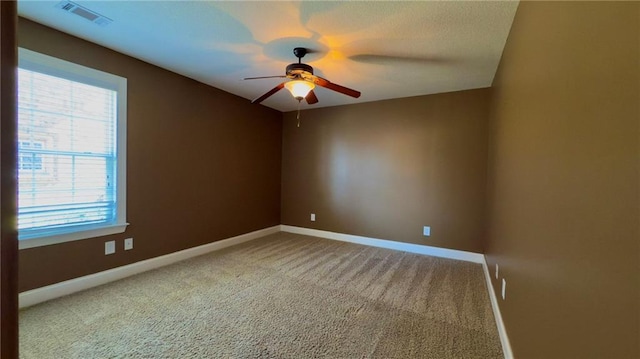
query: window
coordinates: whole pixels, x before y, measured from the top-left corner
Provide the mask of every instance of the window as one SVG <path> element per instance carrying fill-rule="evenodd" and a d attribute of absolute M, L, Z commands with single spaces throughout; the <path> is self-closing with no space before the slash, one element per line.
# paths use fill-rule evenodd
<path fill-rule="evenodd" d="M 18 150 L 20 154 L 18 158 L 18 168 L 20 171 L 25 170 L 29 170 L 42 171 L 42 155 L 36 151 L 39 149 L 42 149 L 42 142 L 19 141 L 18 144 Z"/>
<path fill-rule="evenodd" d="M 18 228 L 21 249 L 122 232 L 126 229 L 126 151 L 126 79 L 24 49 L 19 49 L 18 92 Z"/>

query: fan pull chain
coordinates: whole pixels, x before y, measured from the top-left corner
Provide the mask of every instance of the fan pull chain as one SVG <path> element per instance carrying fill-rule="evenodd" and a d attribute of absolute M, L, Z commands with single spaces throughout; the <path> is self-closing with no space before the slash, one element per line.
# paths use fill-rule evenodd
<path fill-rule="evenodd" d="M 297 126 L 299 129 L 300 125 L 300 112 L 301 100 L 298 100 L 299 104 L 298 102 L 297 118 Z"/>

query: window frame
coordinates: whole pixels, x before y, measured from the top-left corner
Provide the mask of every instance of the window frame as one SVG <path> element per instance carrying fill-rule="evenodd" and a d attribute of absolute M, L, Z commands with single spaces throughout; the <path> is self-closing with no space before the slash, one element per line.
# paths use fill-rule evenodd
<path fill-rule="evenodd" d="M 31 248 L 108 235 L 112 234 L 123 233 L 128 225 L 126 218 L 126 139 L 127 105 L 127 79 L 123 77 L 98 70 L 23 48 L 18 48 L 18 67 L 24 69 L 112 90 L 117 92 L 117 119 L 115 124 L 116 128 L 116 218 L 114 222 L 108 223 L 69 226 L 67 231 L 62 232 L 58 229 L 52 230 L 45 229 L 34 231 L 30 236 L 18 236 L 19 242 L 19 249 Z"/>

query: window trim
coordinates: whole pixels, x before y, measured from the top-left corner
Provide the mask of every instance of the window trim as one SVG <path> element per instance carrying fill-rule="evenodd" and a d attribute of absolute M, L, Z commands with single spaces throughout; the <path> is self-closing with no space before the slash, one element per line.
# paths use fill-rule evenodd
<path fill-rule="evenodd" d="M 116 171 L 117 191 L 116 207 L 117 214 L 115 223 L 80 225 L 69 227 L 70 231 L 66 233 L 57 232 L 52 235 L 49 230 L 44 229 L 36 234 L 25 238 L 19 238 L 19 249 L 31 248 L 96 237 L 119 233 L 123 233 L 128 225 L 126 218 L 126 149 L 127 83 L 127 79 L 119 76 L 73 63 L 23 48 L 19 48 L 18 67 L 24 69 L 43 73 L 91 85 L 110 89 L 117 92 L 116 151 L 117 164 Z"/>

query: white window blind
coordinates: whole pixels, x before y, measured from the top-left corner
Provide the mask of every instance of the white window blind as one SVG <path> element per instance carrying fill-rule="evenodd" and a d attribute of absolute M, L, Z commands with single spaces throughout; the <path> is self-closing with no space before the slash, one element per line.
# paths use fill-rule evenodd
<path fill-rule="evenodd" d="M 123 167 L 118 165 L 120 160 L 118 134 L 119 118 L 119 92 L 111 86 L 97 86 L 76 74 L 48 71 L 46 67 L 33 69 L 21 64 L 18 74 L 18 232 L 21 240 L 62 234 L 124 223 L 123 213 L 124 207 L 119 191 L 124 191 L 123 176 L 118 176 Z M 71 240 L 85 238 L 92 235 L 71 238 Z"/>

